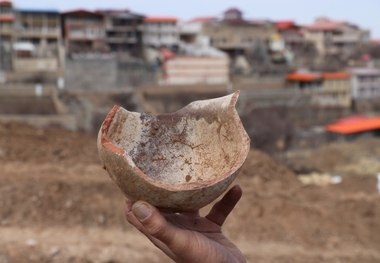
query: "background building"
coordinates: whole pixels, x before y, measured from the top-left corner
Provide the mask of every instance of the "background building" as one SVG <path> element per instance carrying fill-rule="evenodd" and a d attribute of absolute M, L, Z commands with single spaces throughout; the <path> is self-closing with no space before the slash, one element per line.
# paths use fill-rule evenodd
<path fill-rule="evenodd" d="M 144 30 L 143 41 L 144 45 L 149 47 L 160 48 L 165 47 L 174 50 L 178 48 L 179 42 L 179 32 L 177 24 L 178 20 L 176 17 L 147 16 L 144 20 Z"/>
<path fill-rule="evenodd" d="M 290 20 L 285 20 L 281 21 L 276 21 L 275 24 L 278 32 L 281 36 L 285 43 L 286 47 L 293 51 L 299 50 L 303 45 L 305 41 L 305 40 L 302 33 L 301 32 L 301 26 L 297 25 L 294 21 Z"/>
<path fill-rule="evenodd" d="M 368 98 L 379 99 L 380 97 L 380 70 L 372 68 L 352 68 L 348 70 L 352 76 L 352 95 L 353 99 L 370 99 Z"/>
<path fill-rule="evenodd" d="M 217 56 L 176 56 L 168 50 L 164 49 L 162 50 L 163 64 L 163 78 L 160 84 L 171 85 L 177 85 L 220 84 L 229 84 L 229 60 L 227 55 L 225 54 Z"/>
<path fill-rule="evenodd" d="M 13 30 L 14 22 L 15 17 L 12 3 L 9 1 L 1 1 L 0 4 L 0 72 L 2 71 L 11 70 L 12 66 L 12 46 L 14 34 Z"/>
<path fill-rule="evenodd" d="M 129 53 L 132 57 L 142 57 L 142 39 L 144 16 L 130 12 L 129 10 L 103 10 L 97 12 L 104 14 L 105 24 L 105 40 L 111 52 L 125 52 Z"/>
<path fill-rule="evenodd" d="M 13 30 L 14 41 L 13 48 L 13 79 L 19 81 L 23 79 L 29 79 L 36 82 L 43 82 L 49 79 L 55 80 L 63 75 L 64 67 L 64 49 L 62 45 L 62 39 L 60 17 L 60 13 L 55 10 L 37 10 L 15 9 L 15 18 Z"/>
<path fill-rule="evenodd" d="M 321 56 L 322 55 L 327 55 L 342 54 L 347 56 L 351 54 L 357 47 L 364 43 L 369 43 L 370 39 L 370 34 L 368 30 L 360 29 L 357 25 L 344 21 L 337 21 L 331 20 L 327 18 L 318 18 L 313 24 L 303 27 L 303 31 L 305 39 L 314 43 Z"/>
<path fill-rule="evenodd" d="M 235 57 L 242 54 L 247 50 L 253 50 L 255 46 L 263 44 L 262 45 L 266 46 L 271 36 L 277 32 L 275 25 L 272 22 L 264 20 L 246 20 L 243 18 L 243 14 L 239 9 L 231 8 L 224 12 L 222 20 L 206 22 L 203 26 L 202 34 L 209 37 L 211 45 L 229 54 L 231 58 Z"/>
<path fill-rule="evenodd" d="M 107 51 L 105 40 L 105 36 L 104 15 L 100 13 L 83 10 L 77 10 L 73 11 L 62 13 L 62 21 L 63 33 L 66 50 L 70 55 L 74 53 L 88 53 L 103 52 Z"/>
<path fill-rule="evenodd" d="M 333 107 L 350 108 L 352 100 L 351 93 L 351 87 L 350 74 L 343 72 L 296 72 L 288 74 L 286 78 L 287 82 L 287 87 L 300 90 L 301 91 L 311 95 L 311 99 L 310 103 L 313 105 L 323 107 Z"/>

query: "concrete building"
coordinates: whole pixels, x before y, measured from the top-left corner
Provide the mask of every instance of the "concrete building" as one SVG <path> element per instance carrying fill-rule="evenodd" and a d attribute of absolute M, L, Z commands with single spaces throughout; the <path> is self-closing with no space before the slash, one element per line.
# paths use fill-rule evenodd
<path fill-rule="evenodd" d="M 217 17 L 213 16 L 209 16 L 207 17 L 197 17 L 179 26 L 179 30 L 180 38 L 181 41 L 186 43 L 193 44 L 198 42 L 200 37 L 209 39 L 208 37 L 203 35 L 203 28 L 204 24 L 217 21 L 218 19 Z M 209 45 L 209 40 L 207 40 L 207 41 Z"/>
<path fill-rule="evenodd" d="M 63 75 L 64 67 L 64 50 L 62 44 L 60 17 L 60 13 L 55 10 L 33 10 L 17 9 L 15 13 L 16 17 L 14 25 L 13 66 L 13 70 L 18 76 L 25 75 L 33 78 L 33 73 L 36 78 L 44 79 L 46 74 L 55 79 Z"/>
<path fill-rule="evenodd" d="M 0 4 L 0 35 L 1 43 L 8 42 L 10 42 L 9 43 L 13 41 L 13 26 L 15 18 L 14 13 L 13 6 L 11 2 L 7 1 L 1 1 Z"/>
<path fill-rule="evenodd" d="M 361 29 L 358 26 L 345 21 L 337 21 L 331 20 L 327 18 L 317 18 L 314 24 L 308 25 L 303 27 L 303 31 L 305 39 L 314 43 L 317 49 L 321 55 L 329 55 L 338 54 L 349 55 L 355 48 L 359 46 L 363 43 L 369 43 L 370 39 L 370 31 Z"/>
<path fill-rule="evenodd" d="M 323 83 L 322 90 L 315 94 L 315 101 L 318 105 L 325 106 L 333 106 L 346 107 L 350 107 L 352 102 L 351 89 L 351 76 L 346 72 L 322 72 Z"/>
<path fill-rule="evenodd" d="M 0 71 L 6 71 L 11 70 L 12 66 L 12 45 L 14 36 L 13 31 L 14 21 L 15 19 L 13 7 L 12 3 L 9 1 L 0 1 Z M 1 80 L 4 78 L 0 76 Z"/>
<path fill-rule="evenodd" d="M 347 70 L 349 71 L 352 77 L 351 81 L 352 93 L 352 98 L 355 99 L 370 99 L 368 98 L 379 99 L 380 97 L 380 70 L 373 68 L 352 68 Z"/>
<path fill-rule="evenodd" d="M 90 53 L 103 52 L 108 51 L 105 40 L 105 36 L 104 15 L 100 13 L 83 10 L 76 10 L 74 11 L 62 13 L 62 22 L 63 34 L 66 50 L 69 55 L 76 53 Z"/>
<path fill-rule="evenodd" d="M 212 85 L 221 84 L 229 84 L 229 60 L 227 55 L 221 56 L 177 56 L 168 50 L 166 49 L 162 49 L 163 65 L 163 77 L 160 82 L 160 84 L 167 85 L 187 85 L 208 84 Z"/>
<path fill-rule="evenodd" d="M 296 50 L 300 49 L 303 45 L 305 41 L 305 40 L 302 33 L 301 32 L 301 26 L 297 25 L 294 21 L 290 20 L 283 20 L 281 21 L 276 21 L 275 24 L 278 32 L 281 36 L 284 41 L 287 48 L 291 50 Z"/>
<path fill-rule="evenodd" d="M 295 72 L 287 75 L 286 79 L 288 84 L 286 87 L 300 90 L 311 95 L 311 103 L 316 106 L 325 107 L 336 107 L 349 108 L 352 102 L 350 76 L 347 72 L 325 72 L 321 73 L 317 72 L 312 73 L 310 72 Z"/>
<path fill-rule="evenodd" d="M 143 41 L 142 36 L 143 30 L 144 16 L 130 12 L 129 10 L 103 10 L 96 12 L 104 14 L 105 24 L 105 40 L 111 52 L 125 52 L 129 53 L 132 57 L 142 57 L 142 51 Z"/>
<path fill-rule="evenodd" d="M 177 49 L 179 44 L 179 32 L 177 24 L 178 20 L 176 17 L 147 16 L 146 16 L 144 20 L 144 26 L 143 41 L 144 45 L 148 47 L 161 48 Z"/>
<path fill-rule="evenodd" d="M 207 22 L 203 23 L 203 27 L 202 34 L 209 37 L 211 45 L 229 54 L 233 58 L 244 53 L 247 50 L 252 50 L 258 43 L 266 45 L 269 41 L 271 36 L 277 32 L 276 26 L 272 22 L 265 20 L 245 20 L 241 11 L 235 8 L 232 8 L 227 10 L 221 20 Z"/>

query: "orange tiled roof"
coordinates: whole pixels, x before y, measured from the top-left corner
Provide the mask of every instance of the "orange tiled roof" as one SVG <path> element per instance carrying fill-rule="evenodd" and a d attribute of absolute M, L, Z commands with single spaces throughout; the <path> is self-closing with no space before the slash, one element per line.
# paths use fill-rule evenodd
<path fill-rule="evenodd" d="M 0 1 L 0 5 L 3 6 L 12 6 L 12 2 L 10 1 Z"/>
<path fill-rule="evenodd" d="M 368 118 L 351 122 L 336 123 L 331 125 L 328 125 L 324 128 L 328 131 L 341 134 L 345 134 L 344 135 L 370 131 L 380 129 L 380 117 L 375 117 L 371 118 Z"/>
<path fill-rule="evenodd" d="M 281 30 L 294 28 L 298 28 L 300 26 L 297 26 L 293 20 L 283 20 L 279 21 L 276 21 L 275 23 L 278 30 Z"/>
<path fill-rule="evenodd" d="M 211 22 L 217 20 L 217 17 L 213 16 L 209 16 L 205 17 L 196 17 L 190 20 L 189 23 L 195 23 L 199 22 L 200 23 L 204 23 Z"/>
<path fill-rule="evenodd" d="M 327 20 L 320 21 L 316 21 L 316 22 L 310 25 L 305 26 L 304 28 L 310 30 L 318 30 L 316 31 L 323 30 L 332 30 L 348 23 L 344 21 L 335 21 L 327 19 Z"/>
<path fill-rule="evenodd" d="M 145 21 L 150 22 L 177 22 L 178 20 L 178 18 L 177 17 L 169 16 L 146 16 L 145 19 Z"/>
<path fill-rule="evenodd" d="M 291 73 L 287 75 L 286 79 L 292 81 L 305 81 L 309 82 L 320 79 L 321 78 L 320 74 L 312 73 Z"/>
<path fill-rule="evenodd" d="M 322 77 L 325 79 L 346 79 L 350 78 L 350 74 L 349 74 L 345 72 L 324 72 L 326 73 L 322 73 Z"/>

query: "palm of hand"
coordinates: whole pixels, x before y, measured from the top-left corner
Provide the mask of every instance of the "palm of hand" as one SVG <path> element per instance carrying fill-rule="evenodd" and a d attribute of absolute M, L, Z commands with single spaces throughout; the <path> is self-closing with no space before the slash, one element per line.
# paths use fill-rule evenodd
<path fill-rule="evenodd" d="M 198 212 L 193 213 L 171 214 L 164 215 L 167 221 L 180 229 L 187 231 L 190 241 L 188 250 L 193 250 L 193 254 L 198 254 L 199 258 L 198 262 L 222 262 L 224 261 L 218 261 L 215 257 L 218 255 L 230 260 L 224 262 L 245 262 L 246 262 L 242 253 L 236 246 L 223 235 L 221 226 L 207 218 L 211 213 L 205 217 L 200 217 Z M 207 257 L 211 257 L 208 260 Z M 236 260 L 232 261 L 232 258 Z"/>

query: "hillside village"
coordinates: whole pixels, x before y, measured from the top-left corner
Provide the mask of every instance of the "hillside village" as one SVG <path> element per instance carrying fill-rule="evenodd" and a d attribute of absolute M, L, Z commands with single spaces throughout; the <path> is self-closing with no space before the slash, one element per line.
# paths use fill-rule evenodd
<path fill-rule="evenodd" d="M 295 126 L 300 127 L 330 124 L 341 118 L 357 114 L 373 116 L 380 110 L 380 40 L 372 39 L 370 31 L 348 21 L 340 21 L 325 17 L 316 18 L 312 24 L 303 25 L 291 20 L 274 21 L 244 17 L 244 11 L 234 7 L 226 10 L 220 15 L 211 14 L 206 17 L 196 17 L 186 22 L 175 16 L 156 16 L 136 13 L 129 9 L 77 10 L 62 12 L 55 10 L 31 10 L 16 6 L 9 1 L 0 1 L 0 98 L 2 102 L 1 113 L 6 114 L 3 119 L 21 119 L 34 124 L 46 125 L 52 122 L 73 129 L 96 130 L 111 105 L 120 104 L 134 110 L 156 113 L 175 111 L 193 100 L 224 95 L 240 89 L 243 94 L 239 102 L 238 109 L 250 130 L 251 120 L 258 113 L 256 125 L 266 121 L 257 110 L 261 108 L 276 112 L 267 114 L 280 120 L 272 124 L 281 127 Z M 283 128 L 282 133 L 269 139 L 286 141 L 288 128 Z M 50 115 L 44 119 L 29 118 L 18 114 Z"/>
<path fill-rule="evenodd" d="M 130 10 L 77 10 L 62 12 L 55 10 L 30 10 L 15 6 L 9 1 L 1 1 L 0 6 L 0 35 L 1 43 L 0 70 L 2 74 L 1 82 L 8 82 L 41 78 L 45 80 L 60 80 L 60 85 L 64 85 L 66 61 L 78 59 L 93 59 L 117 57 L 127 63 L 142 63 L 157 74 L 152 82 L 164 85 L 213 84 L 223 84 L 247 81 L 252 76 L 280 76 L 291 82 L 297 82 L 297 87 L 316 86 L 313 82 L 324 83 L 318 81 L 319 77 L 311 78 L 308 74 L 345 71 L 348 67 L 350 75 L 366 82 L 369 89 L 354 86 L 351 93 L 355 97 L 370 97 L 380 93 L 379 81 L 380 72 L 374 69 L 368 70 L 363 69 L 379 66 L 380 52 L 380 41 L 372 40 L 369 31 L 347 21 L 338 21 L 324 17 L 316 18 L 314 23 L 309 25 L 301 25 L 292 20 L 276 21 L 251 19 L 244 17 L 244 11 L 233 7 L 227 10 L 220 16 L 198 17 L 185 22 L 174 16 L 154 16 L 134 13 Z M 326 91 L 328 98 L 321 103 L 339 104 L 347 97 L 343 87 L 342 92 L 334 93 Z M 330 75 L 329 79 L 342 80 L 344 74 L 339 74 L 334 77 Z M 286 75 L 295 71 L 298 75 Z"/>

